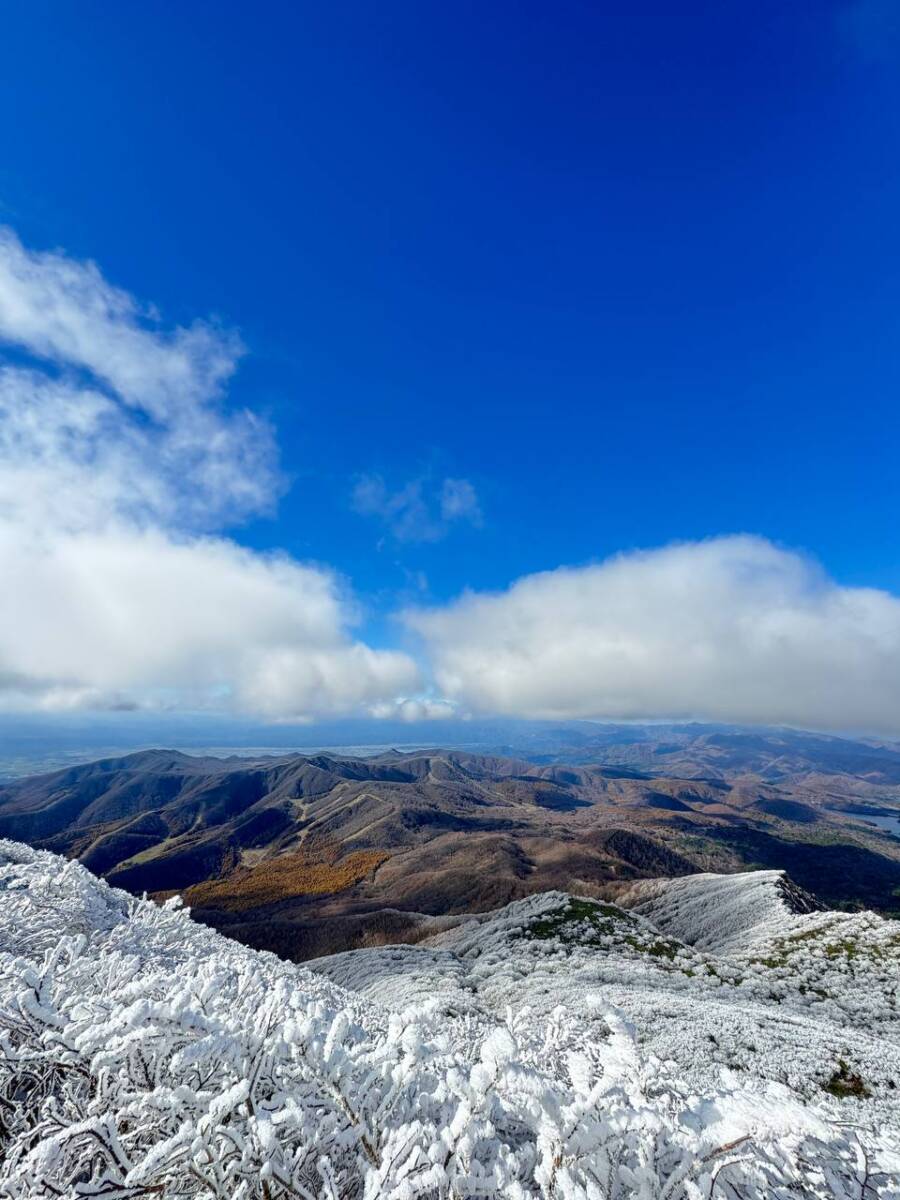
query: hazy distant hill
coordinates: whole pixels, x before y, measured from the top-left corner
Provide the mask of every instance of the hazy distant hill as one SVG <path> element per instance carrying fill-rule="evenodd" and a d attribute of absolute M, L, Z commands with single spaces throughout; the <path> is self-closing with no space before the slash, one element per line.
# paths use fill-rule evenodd
<path fill-rule="evenodd" d="M 627 756 L 617 748 L 608 757 L 609 761 L 637 761 L 668 772 L 715 774 L 727 778 L 751 773 L 770 782 L 801 778 L 811 774 L 854 777 L 861 792 L 869 785 L 899 787 L 900 783 L 900 755 L 892 748 L 813 735 L 783 734 L 756 735 L 744 733 L 715 732 L 698 736 L 683 743 L 650 743 L 645 747 L 635 747 L 636 753 Z"/>

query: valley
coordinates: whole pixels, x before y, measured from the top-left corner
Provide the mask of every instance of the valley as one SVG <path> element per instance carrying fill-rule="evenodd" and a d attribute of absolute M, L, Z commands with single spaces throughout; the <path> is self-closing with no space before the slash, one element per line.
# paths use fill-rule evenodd
<path fill-rule="evenodd" d="M 423 918 L 486 911 L 550 889 L 597 899 L 615 899 L 637 880 L 756 868 L 786 870 L 793 881 L 830 907 L 900 911 L 900 840 L 889 828 L 900 812 L 900 754 L 895 748 L 789 731 L 745 731 L 704 727 L 600 727 L 575 750 L 572 731 L 557 731 L 555 743 L 530 744 L 531 758 L 457 750 L 391 751 L 364 758 L 325 754 L 215 758 L 153 749 L 0 785 L 0 834 L 77 859 L 116 886 L 164 900 L 179 894 L 197 918 L 248 944 L 299 961 L 328 953 L 381 943 L 418 940 Z"/>

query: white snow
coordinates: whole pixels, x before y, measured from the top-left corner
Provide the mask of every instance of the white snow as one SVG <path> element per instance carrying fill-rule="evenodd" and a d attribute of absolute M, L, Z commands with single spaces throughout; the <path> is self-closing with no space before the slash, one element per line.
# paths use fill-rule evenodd
<path fill-rule="evenodd" d="M 646 917 L 662 930 L 700 949 L 718 953 L 744 950 L 750 942 L 768 938 L 780 931 L 791 931 L 794 926 L 794 915 L 786 905 L 778 886 L 783 878 L 783 871 L 767 870 L 728 875 L 700 874 L 673 879 L 647 880 L 638 881 L 619 897 L 619 903 Z"/>
<path fill-rule="evenodd" d="M 556 936 L 530 936 L 546 920 L 565 912 L 571 898 L 559 892 L 537 895 L 464 922 L 420 946 L 357 951 L 316 961 L 309 966 L 333 981 L 383 1004 L 398 1006 L 429 996 L 449 1014 L 462 1013 L 498 1020 L 527 1006 L 537 1021 L 544 1021 L 562 1004 L 587 1040 L 597 1037 L 595 1018 L 585 1011 L 585 999 L 596 995 L 632 1020 L 641 1049 L 662 1060 L 674 1060 L 681 1077 L 697 1089 L 715 1090 L 723 1069 L 738 1070 L 746 1086 L 763 1088 L 769 1081 L 785 1084 L 807 1101 L 822 1100 L 824 1086 L 845 1061 L 873 1094 L 862 1102 L 846 1099 L 841 1106 L 892 1125 L 900 1120 L 900 924 L 871 915 L 818 912 L 796 916 L 783 903 L 780 871 L 730 876 L 709 875 L 647 883 L 653 894 L 654 924 L 638 913 L 603 904 L 595 923 L 563 922 Z M 704 944 L 714 942 L 726 949 L 714 954 L 673 937 L 673 929 Z M 702 893 L 709 891 L 708 916 L 703 913 Z"/>
<path fill-rule="evenodd" d="M 173 904 L 161 908 L 109 888 L 77 864 L 9 842 L 0 842 L 0 1196 L 19 1199 L 58 1196 L 339 1200 L 487 1197 L 574 1200 L 789 1200 L 900 1200 L 898 988 L 899 925 L 867 914 L 792 914 L 780 904 L 777 873 L 693 882 L 689 895 L 663 886 L 635 901 L 645 914 L 547 893 L 461 923 L 423 945 L 353 952 L 299 967 L 242 947 L 193 922 Z M 868 1097 L 839 1099 L 822 1089 L 838 1070 L 863 1082 Z M 703 888 L 724 922 L 717 942 L 703 913 Z"/>

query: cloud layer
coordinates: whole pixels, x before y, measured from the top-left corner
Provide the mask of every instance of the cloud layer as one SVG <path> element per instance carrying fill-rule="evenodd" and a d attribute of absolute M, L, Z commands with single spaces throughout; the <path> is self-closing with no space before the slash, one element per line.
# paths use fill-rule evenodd
<path fill-rule="evenodd" d="M 237 337 L 206 322 L 166 331 L 153 314 L 104 280 L 97 268 L 56 253 L 32 254 L 7 230 L 0 233 L 0 340 L 18 349 L 20 362 L 0 367 L 0 667 L 0 707 L 47 709 L 144 705 L 232 709 L 284 719 L 369 710 L 417 689 L 418 669 L 405 654 L 371 649 L 351 636 L 355 610 L 334 573 L 276 556 L 260 556 L 213 532 L 225 523 L 272 507 L 281 487 L 272 432 L 250 412 L 229 409 L 223 389 L 242 351 Z"/>
<path fill-rule="evenodd" d="M 326 567 L 253 552 L 220 533 L 230 522 L 274 508 L 282 487 L 273 432 L 251 412 L 231 407 L 225 389 L 243 351 L 237 336 L 206 321 L 174 329 L 104 279 L 96 267 L 57 253 L 32 254 L 9 232 L 0 230 L 0 340 L 12 350 L 0 371 L 0 709 L 131 708 L 215 709 L 285 720 L 365 713 L 416 721 L 466 712 L 536 718 L 709 719 L 900 733 L 900 599 L 882 591 L 839 586 L 808 559 L 757 537 L 726 537 L 619 556 L 600 564 L 527 576 L 499 594 L 468 594 L 442 607 L 404 613 L 405 628 L 418 637 L 431 679 L 426 687 L 414 658 L 400 651 L 371 648 L 353 635 L 357 610 L 340 577 Z M 467 479 L 418 479 L 393 492 L 379 476 L 358 480 L 353 503 L 402 542 L 436 541 L 458 522 L 480 523 L 478 497 Z"/>
<path fill-rule="evenodd" d="M 597 565 L 527 576 L 500 594 L 468 594 L 446 608 L 409 612 L 405 622 L 422 637 L 441 693 L 474 712 L 538 718 L 703 718 L 734 722 L 782 723 L 823 728 L 900 732 L 900 599 L 882 591 L 837 586 L 811 560 L 759 538 L 737 535 L 620 556 Z"/>

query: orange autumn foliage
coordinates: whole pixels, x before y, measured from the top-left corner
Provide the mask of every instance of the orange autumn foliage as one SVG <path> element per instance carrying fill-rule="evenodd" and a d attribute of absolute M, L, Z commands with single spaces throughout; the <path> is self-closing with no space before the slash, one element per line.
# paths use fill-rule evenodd
<path fill-rule="evenodd" d="M 339 892 L 360 881 L 387 859 L 388 855 L 381 850 L 355 850 L 340 858 L 333 852 L 326 851 L 324 857 L 309 850 L 300 850 L 262 861 L 251 867 L 240 867 L 225 877 L 192 885 L 183 894 L 184 902 L 194 907 L 220 909 L 233 912 L 242 912 L 288 899 Z"/>

